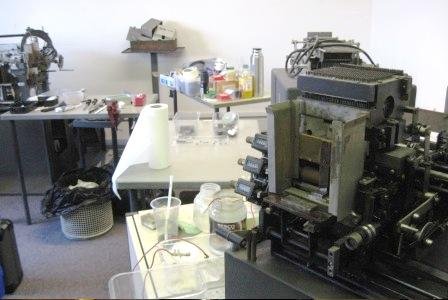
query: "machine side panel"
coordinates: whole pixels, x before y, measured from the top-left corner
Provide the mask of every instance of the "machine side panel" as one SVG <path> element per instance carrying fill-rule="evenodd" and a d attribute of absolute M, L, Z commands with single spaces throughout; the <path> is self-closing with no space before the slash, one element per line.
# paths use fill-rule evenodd
<path fill-rule="evenodd" d="M 336 216 L 338 220 L 341 220 L 351 213 L 354 205 L 358 180 L 362 177 L 366 148 L 366 144 L 364 140 L 365 136 L 365 118 L 361 118 L 347 123 L 336 121 L 332 121 L 333 139 L 331 154 L 332 158 L 331 162 L 330 185 L 330 200 L 328 212 Z"/>
<path fill-rule="evenodd" d="M 286 102 L 270 105 L 267 109 L 268 139 L 268 172 L 270 177 L 269 182 L 269 192 L 274 193 L 280 193 L 285 189 L 291 186 L 291 171 L 293 163 L 292 156 L 292 138 L 293 132 L 291 119 L 292 115 L 291 102 Z"/>

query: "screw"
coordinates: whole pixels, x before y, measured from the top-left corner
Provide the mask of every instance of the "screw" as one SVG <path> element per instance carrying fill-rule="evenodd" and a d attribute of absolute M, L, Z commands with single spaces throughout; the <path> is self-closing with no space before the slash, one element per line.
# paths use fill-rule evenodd
<path fill-rule="evenodd" d="M 414 213 L 412 216 L 412 218 L 416 220 L 420 219 L 420 215 L 418 213 Z"/>
<path fill-rule="evenodd" d="M 265 210 L 265 211 L 267 214 L 271 214 L 271 208 L 269 207 L 268 206 Z"/>

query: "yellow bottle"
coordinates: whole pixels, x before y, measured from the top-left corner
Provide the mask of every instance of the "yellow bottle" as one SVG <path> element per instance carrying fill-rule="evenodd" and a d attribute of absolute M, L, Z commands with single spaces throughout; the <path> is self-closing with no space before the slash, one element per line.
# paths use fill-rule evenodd
<path fill-rule="evenodd" d="M 248 65 L 243 65 L 243 69 L 239 77 L 239 87 L 241 98 L 241 99 L 245 99 L 252 98 L 253 96 L 253 77 L 250 73 Z"/>

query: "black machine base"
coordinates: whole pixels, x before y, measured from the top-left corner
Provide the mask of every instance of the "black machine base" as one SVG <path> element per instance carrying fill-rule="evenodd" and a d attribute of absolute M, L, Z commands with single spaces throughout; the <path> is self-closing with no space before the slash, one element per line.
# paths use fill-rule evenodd
<path fill-rule="evenodd" d="M 254 263 L 248 262 L 246 258 L 246 251 L 242 250 L 235 252 L 226 252 L 225 257 L 225 287 L 226 298 L 278 299 L 319 298 L 340 298 L 349 299 L 358 298 L 360 296 L 323 280 L 318 276 L 310 273 L 304 270 L 300 270 L 297 266 L 285 260 L 271 256 L 270 249 L 270 241 L 264 241 L 258 245 L 257 254 L 257 261 Z"/>
<path fill-rule="evenodd" d="M 257 261 L 253 263 L 248 261 L 246 250 L 225 253 L 225 270 L 226 298 L 362 298 L 444 298 L 448 297 L 448 275 L 443 271 L 436 269 L 424 263 L 415 262 L 405 266 L 388 267 L 365 273 L 365 285 L 353 284 L 353 280 L 332 279 L 323 275 L 317 270 L 310 269 L 305 266 L 300 266 L 286 258 L 275 257 L 271 255 L 270 241 L 264 241 L 258 245 L 257 254 Z"/>

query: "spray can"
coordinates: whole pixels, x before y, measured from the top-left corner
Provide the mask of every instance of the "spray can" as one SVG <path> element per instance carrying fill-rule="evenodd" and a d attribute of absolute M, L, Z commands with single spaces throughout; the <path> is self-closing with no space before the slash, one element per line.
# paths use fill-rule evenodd
<path fill-rule="evenodd" d="M 250 68 L 251 72 L 254 77 L 254 86 L 253 88 L 254 92 L 254 96 L 257 97 L 263 96 L 264 90 L 264 60 L 261 48 L 253 48 L 253 50 L 250 59 Z"/>

